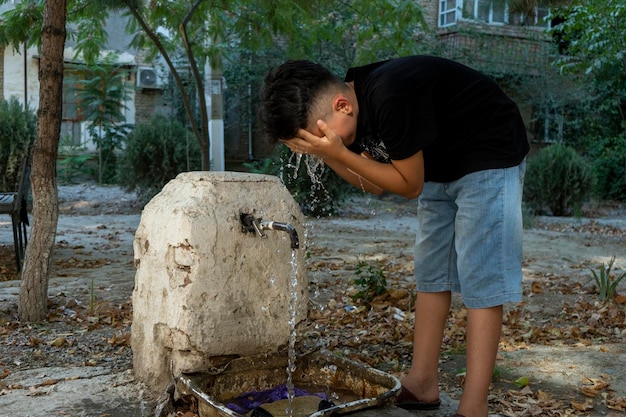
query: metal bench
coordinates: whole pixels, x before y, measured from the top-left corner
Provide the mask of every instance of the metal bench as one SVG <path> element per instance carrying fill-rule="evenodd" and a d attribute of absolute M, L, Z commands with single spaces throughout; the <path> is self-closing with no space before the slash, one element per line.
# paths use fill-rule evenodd
<path fill-rule="evenodd" d="M 21 165 L 15 192 L 0 192 L 0 214 L 7 214 L 11 216 L 12 222 L 14 243 L 15 255 L 17 270 L 20 271 L 24 257 L 27 240 L 27 226 L 29 226 L 27 201 L 30 189 L 30 158 L 28 155 L 23 161 Z"/>

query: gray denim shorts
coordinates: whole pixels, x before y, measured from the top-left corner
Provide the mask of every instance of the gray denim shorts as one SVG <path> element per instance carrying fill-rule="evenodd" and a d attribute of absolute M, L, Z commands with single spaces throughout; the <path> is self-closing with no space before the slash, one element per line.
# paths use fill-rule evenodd
<path fill-rule="evenodd" d="M 521 204 L 525 166 L 525 160 L 519 166 L 474 172 L 450 183 L 426 182 L 418 202 L 418 227 L 415 249 L 415 273 L 418 292 L 442 292 L 446 291 L 461 292 L 466 308 L 485 308 L 522 300 L 522 241 L 523 233 Z"/>

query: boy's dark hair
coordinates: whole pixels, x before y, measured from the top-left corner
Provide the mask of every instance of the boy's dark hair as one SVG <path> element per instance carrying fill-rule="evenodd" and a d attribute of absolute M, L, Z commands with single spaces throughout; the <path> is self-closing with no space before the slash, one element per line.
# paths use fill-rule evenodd
<path fill-rule="evenodd" d="M 261 104 L 259 115 L 262 129 L 270 141 L 274 143 L 281 139 L 292 139 L 298 130 L 307 126 L 312 108 L 320 97 L 322 92 L 334 84 L 343 83 L 340 79 L 323 66 L 306 60 L 294 60 L 286 62 L 278 67 L 273 69 L 266 75 L 261 93 Z"/>

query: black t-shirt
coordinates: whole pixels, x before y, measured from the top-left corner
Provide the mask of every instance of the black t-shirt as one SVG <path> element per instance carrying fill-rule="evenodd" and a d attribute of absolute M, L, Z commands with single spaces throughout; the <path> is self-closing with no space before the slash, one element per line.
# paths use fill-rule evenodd
<path fill-rule="evenodd" d="M 525 128 L 517 106 L 492 79 L 470 68 L 450 60 L 428 56 L 411 56 L 348 69 L 345 81 L 353 81 L 359 107 L 356 141 L 349 148 L 355 152 L 367 151 L 380 161 L 399 160 L 407 158 L 422 150 L 424 159 L 426 181 L 449 182 L 460 178 L 469 173 L 481 170 L 512 167 L 520 163 L 526 155 L 529 149 Z"/>

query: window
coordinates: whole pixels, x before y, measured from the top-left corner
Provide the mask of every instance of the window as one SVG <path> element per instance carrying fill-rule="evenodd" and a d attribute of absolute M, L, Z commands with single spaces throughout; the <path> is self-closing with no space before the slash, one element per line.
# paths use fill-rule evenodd
<path fill-rule="evenodd" d="M 530 16 L 531 22 L 528 17 L 524 18 L 520 12 L 511 12 L 509 6 L 509 2 L 506 0 L 497 1 L 493 0 L 463 0 L 462 5 L 462 18 L 476 20 L 492 24 L 530 25 L 547 27 L 548 25 L 545 21 L 545 17 L 549 14 L 549 9 L 540 5 L 535 8 L 534 16 Z M 444 15 L 441 11 L 440 16 Z"/>
<path fill-rule="evenodd" d="M 550 15 L 550 11 L 548 7 L 543 7 L 539 6 L 538 8 L 537 6 L 536 19 L 535 26 L 539 26 L 549 28 L 550 26 L 550 21 L 546 18 Z"/>
<path fill-rule="evenodd" d="M 508 23 L 508 12 L 506 2 L 495 2 L 492 0 L 465 0 L 463 3 L 463 18 L 473 19 L 489 23 L 495 23 L 499 24 Z"/>
<path fill-rule="evenodd" d="M 77 84 L 77 78 L 72 75 L 65 75 L 64 85 L 63 92 L 63 119 L 78 120 L 78 100 L 77 93 L 78 89 Z"/>
<path fill-rule="evenodd" d="M 440 0 L 439 7 L 439 27 L 445 27 L 450 26 L 456 24 L 457 18 L 457 2 L 461 2 L 463 0 Z"/>
<path fill-rule="evenodd" d="M 63 92 L 62 123 L 61 130 L 62 144 L 65 146 L 80 146 L 81 142 L 80 123 L 82 118 L 79 109 L 79 101 L 77 93 L 78 89 L 77 84 L 78 74 L 66 71 L 65 76 Z"/>
<path fill-rule="evenodd" d="M 508 23 L 508 11 L 506 6 L 506 2 L 491 2 L 491 6 L 490 10 L 491 14 L 490 17 L 490 23 Z"/>

